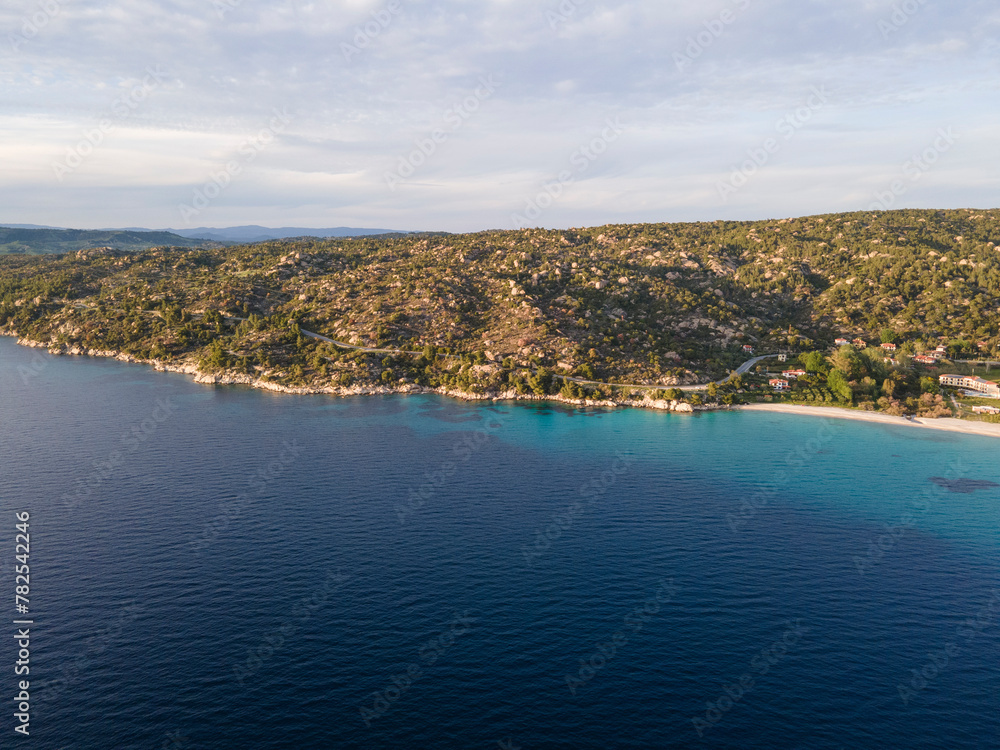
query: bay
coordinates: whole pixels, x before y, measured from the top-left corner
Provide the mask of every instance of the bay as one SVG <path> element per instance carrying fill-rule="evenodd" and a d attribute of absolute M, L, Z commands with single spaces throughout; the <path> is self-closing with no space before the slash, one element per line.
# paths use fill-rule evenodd
<path fill-rule="evenodd" d="M 31 513 L 31 741 L 39 748 L 299 748 L 303 747 L 740 748 L 994 748 L 1000 746 L 1000 487 L 996 439 L 767 413 L 664 414 L 637 410 L 578 410 L 548 405 L 457 401 L 429 396 L 341 399 L 197 385 L 185 377 L 107 360 L 55 357 L 0 340 L 0 520 L 0 590 L 9 592 L 13 619 L 15 510 Z M 9 709 L 17 689 L 12 667 L 0 687 Z M 15 664 L 14 638 L 6 636 L 0 664 Z M 13 718 L 7 710 L 2 735 L 13 740 Z"/>

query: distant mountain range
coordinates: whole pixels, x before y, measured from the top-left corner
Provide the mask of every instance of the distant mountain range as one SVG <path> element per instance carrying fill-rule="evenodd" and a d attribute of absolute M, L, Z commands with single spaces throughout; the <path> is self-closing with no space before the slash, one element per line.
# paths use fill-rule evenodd
<path fill-rule="evenodd" d="M 249 225 L 223 228 L 202 227 L 193 229 L 170 229 L 164 230 L 188 238 L 205 239 L 220 242 L 229 242 L 248 243 L 296 237 L 344 237 L 404 233 L 396 230 L 346 227 L 326 228 L 314 228 L 292 227 L 270 228 L 257 225 Z"/>
<path fill-rule="evenodd" d="M 18 254 L 31 255 L 64 253 L 99 247 L 108 247 L 127 252 L 135 252 L 158 246 L 195 247 L 208 244 L 205 240 L 191 239 L 167 232 L 146 232 L 127 230 L 79 230 L 33 227 L 0 227 L 0 254 Z"/>
<path fill-rule="evenodd" d="M 391 230 L 342 227 L 317 229 L 296 227 L 270 228 L 255 225 L 220 228 L 209 228 L 152 230 L 144 228 L 86 230 L 68 229 L 28 224 L 0 224 L 0 254 L 29 254 L 62 253 L 97 247 L 110 247 L 125 251 L 137 251 L 157 246 L 196 247 L 208 244 L 242 244 L 297 237 L 347 237 L 399 233 Z"/>

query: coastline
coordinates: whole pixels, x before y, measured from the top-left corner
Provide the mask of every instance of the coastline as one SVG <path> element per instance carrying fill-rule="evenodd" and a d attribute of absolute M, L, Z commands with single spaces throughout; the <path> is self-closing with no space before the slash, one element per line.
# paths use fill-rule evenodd
<path fill-rule="evenodd" d="M 308 387 L 288 386 L 263 380 L 239 372 L 202 373 L 194 362 L 178 364 L 143 359 L 112 350 L 67 348 L 49 343 L 32 341 L 4 331 L 3 336 L 15 337 L 17 345 L 45 350 L 51 355 L 86 356 L 115 359 L 125 363 L 151 366 L 156 371 L 190 375 L 196 383 L 208 385 L 240 385 L 267 391 L 292 395 L 326 395 L 342 397 L 379 395 L 440 395 L 467 401 L 507 401 L 552 402 L 575 406 L 614 408 L 639 408 L 683 414 L 692 414 L 714 411 L 762 411 L 813 417 L 817 416 L 953 432 L 988 437 L 1000 438 L 1000 424 L 972 422 L 951 418 L 927 419 L 909 419 L 879 413 L 830 407 L 783 404 L 751 404 L 728 406 L 705 405 L 696 407 L 684 402 L 647 399 L 638 400 L 616 399 L 593 400 L 589 399 L 570 399 L 558 394 L 543 395 L 523 394 L 513 390 L 479 394 L 457 391 L 442 387 L 434 388 L 411 384 L 389 386 L 369 385 Z"/>
<path fill-rule="evenodd" d="M 172 363 L 139 358 L 113 350 L 84 349 L 77 347 L 65 347 L 51 343 L 34 341 L 3 331 L 0 335 L 15 338 L 18 345 L 30 348 L 43 349 L 52 356 L 86 356 L 113 359 L 126 363 L 150 366 L 156 371 L 177 373 L 191 376 L 195 383 L 210 385 L 241 385 L 256 389 L 292 395 L 325 395 L 342 397 L 382 395 L 440 395 L 467 401 L 507 401 L 552 402 L 575 406 L 614 408 L 643 408 L 683 414 L 724 409 L 729 407 L 703 406 L 695 407 L 685 402 L 648 399 L 637 400 L 615 399 L 570 399 L 558 394 L 543 395 L 519 393 L 513 389 L 479 394 L 449 389 L 444 387 L 432 388 L 411 383 L 399 385 L 303 386 L 288 386 L 254 377 L 240 372 L 203 373 L 194 362 Z"/>
<path fill-rule="evenodd" d="M 736 411 L 763 411 L 814 417 L 819 416 L 883 424 L 888 425 L 929 429 L 1000 438 L 1000 424 L 973 422 L 951 418 L 925 419 L 910 419 L 874 412 L 869 412 L 833 407 L 811 406 L 784 404 L 751 404 L 732 407 Z"/>

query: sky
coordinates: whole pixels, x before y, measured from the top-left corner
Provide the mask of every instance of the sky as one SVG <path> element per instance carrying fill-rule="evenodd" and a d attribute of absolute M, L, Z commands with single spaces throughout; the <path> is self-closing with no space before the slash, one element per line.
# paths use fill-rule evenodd
<path fill-rule="evenodd" d="M 992 208 L 1000 205 L 1000 6 L 991 0 L 340 0 L 310 3 L 305 0 L 8 0 L 0 10 L 0 222 L 87 228 L 232 226 L 365 227 L 459 232 L 537 226 L 563 228 L 618 223 L 758 219 L 889 208 Z"/>

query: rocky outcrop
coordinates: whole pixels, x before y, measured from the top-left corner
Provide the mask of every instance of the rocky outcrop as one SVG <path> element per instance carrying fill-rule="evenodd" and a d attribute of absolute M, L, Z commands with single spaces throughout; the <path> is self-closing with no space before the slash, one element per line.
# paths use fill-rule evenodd
<path fill-rule="evenodd" d="M 55 342 L 39 342 L 19 337 L 16 342 L 22 346 L 45 349 L 51 354 L 112 358 L 126 363 L 147 365 L 158 371 L 178 373 L 192 376 L 195 383 L 211 385 L 240 385 L 278 393 L 297 395 L 325 394 L 345 397 L 400 394 L 436 394 L 468 401 L 543 401 L 563 403 L 576 406 L 601 407 L 634 407 L 689 414 L 723 407 L 706 406 L 696 407 L 684 402 L 671 400 L 639 399 L 570 399 L 559 394 L 551 395 L 524 394 L 512 389 L 495 392 L 471 393 L 442 387 L 430 388 L 412 384 L 385 385 L 315 386 L 293 386 L 277 383 L 244 373 L 236 372 L 204 373 L 191 361 L 174 363 L 138 358 L 132 355 L 111 350 L 86 349 L 81 347 L 61 345 Z"/>

